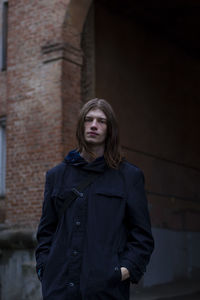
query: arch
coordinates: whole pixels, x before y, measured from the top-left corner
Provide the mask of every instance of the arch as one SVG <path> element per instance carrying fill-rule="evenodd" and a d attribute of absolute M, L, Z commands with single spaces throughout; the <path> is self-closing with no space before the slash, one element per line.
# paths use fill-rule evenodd
<path fill-rule="evenodd" d="M 68 26 L 69 25 L 78 33 L 82 33 L 84 23 L 90 6 L 92 4 L 92 0 L 78 0 L 80 1 L 75 0 L 71 0 L 67 9 L 66 18 Z"/>
<path fill-rule="evenodd" d="M 63 126 L 63 134 L 64 156 L 67 151 L 74 147 L 76 143 L 75 136 L 75 131 L 77 119 L 82 102 L 82 74 L 83 56 L 83 52 L 81 46 L 81 39 L 85 21 L 90 7 L 93 1 L 91 0 L 72 0 L 69 4 L 66 11 L 65 18 L 63 23 L 62 34 L 62 47 L 63 51 L 62 62 L 62 92 Z"/>

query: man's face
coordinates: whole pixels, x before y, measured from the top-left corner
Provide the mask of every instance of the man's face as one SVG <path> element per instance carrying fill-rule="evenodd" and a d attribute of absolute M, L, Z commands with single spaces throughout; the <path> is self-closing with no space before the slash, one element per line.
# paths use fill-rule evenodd
<path fill-rule="evenodd" d="M 103 111 L 97 108 L 93 109 L 91 109 L 86 115 L 84 124 L 85 124 L 84 132 L 84 136 L 85 140 L 88 144 L 97 145 L 104 145 L 105 143 L 106 136 L 107 132 L 107 120 L 106 116 Z"/>

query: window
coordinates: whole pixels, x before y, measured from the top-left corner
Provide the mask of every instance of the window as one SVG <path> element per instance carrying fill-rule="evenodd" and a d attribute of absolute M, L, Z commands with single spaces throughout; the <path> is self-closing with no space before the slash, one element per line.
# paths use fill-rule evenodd
<path fill-rule="evenodd" d="M 7 66 L 7 41 L 8 23 L 8 3 L 7 1 L 3 1 L 2 4 L 2 18 L 1 35 L 1 43 L 0 48 L 1 52 L 0 65 L 2 71 L 6 70 Z"/>
<path fill-rule="evenodd" d="M 6 170 L 6 133 L 5 135 L 6 122 L 5 118 L 0 118 L 0 195 L 1 197 L 5 196 L 5 188 Z"/>

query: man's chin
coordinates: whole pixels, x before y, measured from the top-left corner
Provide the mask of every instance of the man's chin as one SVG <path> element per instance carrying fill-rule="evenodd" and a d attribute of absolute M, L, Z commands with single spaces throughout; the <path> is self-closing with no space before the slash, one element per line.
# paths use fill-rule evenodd
<path fill-rule="evenodd" d="M 96 141 L 90 140 L 92 141 L 86 141 L 86 143 L 88 146 L 92 145 L 96 145 L 100 144 Z"/>
<path fill-rule="evenodd" d="M 99 142 L 95 140 L 90 139 L 92 140 L 87 140 L 85 141 L 88 147 L 91 146 L 96 146 L 94 145 L 98 146 L 99 145 L 100 146 L 104 144 L 101 142 Z"/>

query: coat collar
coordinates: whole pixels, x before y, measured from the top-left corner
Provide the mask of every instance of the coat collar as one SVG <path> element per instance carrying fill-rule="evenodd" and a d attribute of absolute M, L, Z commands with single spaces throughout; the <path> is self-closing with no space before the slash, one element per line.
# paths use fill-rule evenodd
<path fill-rule="evenodd" d="M 81 156 L 79 152 L 75 149 L 75 150 L 70 151 L 66 157 L 65 157 L 64 161 L 66 164 L 75 166 L 88 171 L 99 172 L 104 172 L 106 168 L 108 168 L 104 158 L 104 156 L 99 157 L 94 160 L 93 162 L 89 163 Z"/>

